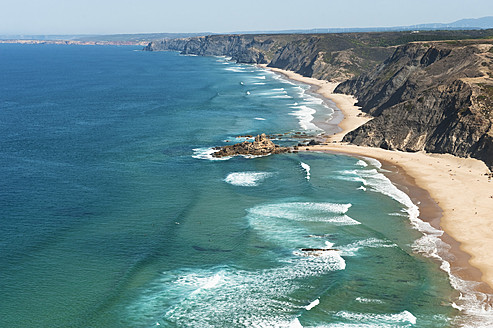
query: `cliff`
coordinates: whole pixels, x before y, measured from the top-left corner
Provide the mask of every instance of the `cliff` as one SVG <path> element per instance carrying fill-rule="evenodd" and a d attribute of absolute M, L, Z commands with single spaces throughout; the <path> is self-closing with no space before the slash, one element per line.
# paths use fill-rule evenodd
<path fill-rule="evenodd" d="M 344 140 L 355 144 L 408 151 L 424 151 L 451 154 L 463 157 L 470 156 L 484 161 L 489 167 L 493 168 L 493 131 L 492 127 L 493 87 L 493 30 L 468 31 L 388 32 L 370 33 L 266 35 L 219 35 L 167 40 L 149 43 L 145 50 L 152 51 L 173 50 L 187 54 L 228 56 L 239 63 L 257 63 L 292 71 L 310 77 L 341 82 L 335 92 L 355 95 L 362 110 L 375 118 L 346 136 Z"/>
<path fill-rule="evenodd" d="M 293 71 L 305 76 L 339 82 L 359 76 L 372 70 L 394 53 L 394 47 L 414 41 L 450 40 L 471 38 L 475 39 L 493 36 L 493 30 L 473 30 L 471 31 L 421 31 L 420 33 L 398 32 L 312 34 L 216 35 L 173 39 L 166 39 L 149 43 L 143 50 L 150 51 L 178 51 L 184 54 L 227 56 L 240 63 L 259 64 L 266 64 L 270 67 L 274 67 Z"/>
<path fill-rule="evenodd" d="M 391 54 L 393 50 L 379 46 L 370 46 L 364 43 L 359 44 L 350 37 L 339 35 L 308 35 L 294 34 L 292 35 L 217 35 L 180 39 L 165 40 L 158 42 L 152 42 L 143 50 L 150 51 L 161 51 L 170 50 L 179 51 L 183 54 L 227 56 L 238 63 L 259 64 L 268 64 L 268 66 L 294 71 L 305 76 L 336 81 L 342 81 L 360 74 L 369 68 L 376 66 Z"/>
<path fill-rule="evenodd" d="M 478 41 L 446 42 L 412 43 L 396 48 L 394 54 L 383 63 L 369 72 L 339 85 L 335 92 L 355 95 L 363 111 L 376 118 L 345 136 L 344 141 L 360 145 L 407 151 L 424 151 L 439 153 L 448 153 L 463 157 L 472 157 L 484 161 L 489 167 L 493 166 L 493 40 Z"/>

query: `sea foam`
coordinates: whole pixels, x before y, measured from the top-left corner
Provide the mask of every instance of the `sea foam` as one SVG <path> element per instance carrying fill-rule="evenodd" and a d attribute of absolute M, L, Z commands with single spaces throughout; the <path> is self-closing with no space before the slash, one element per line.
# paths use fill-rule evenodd
<path fill-rule="evenodd" d="M 315 300 L 305 307 L 308 311 L 315 307 L 315 306 L 319 305 L 320 301 L 321 300 L 317 299 Z"/>
<path fill-rule="evenodd" d="M 214 161 L 219 160 L 227 160 L 231 158 L 232 157 L 226 157 L 228 156 L 217 158 L 219 157 L 214 157 L 211 155 L 218 151 L 211 147 L 209 148 L 197 148 L 193 149 L 193 153 L 192 157 L 198 159 L 210 160 Z"/>
<path fill-rule="evenodd" d="M 390 248 L 397 247 L 397 245 L 391 242 L 375 238 L 367 238 L 369 239 L 360 240 L 345 246 L 340 246 L 339 248 L 342 252 L 344 256 L 356 256 L 359 250 L 365 248 Z"/>
<path fill-rule="evenodd" d="M 272 173 L 266 172 L 235 172 L 228 174 L 224 181 L 232 185 L 238 186 L 251 187 L 257 186 L 259 183 L 268 177 L 272 176 Z"/>
<path fill-rule="evenodd" d="M 336 316 L 349 320 L 357 322 L 361 324 L 381 324 L 383 328 L 389 325 L 393 325 L 401 323 L 406 323 L 416 325 L 417 319 L 413 314 L 408 311 L 404 311 L 399 313 L 393 314 L 373 314 L 357 313 L 342 311 L 336 313 Z"/>
<path fill-rule="evenodd" d="M 303 307 L 288 300 L 290 296 L 301 287 L 298 280 L 325 274 L 331 271 L 345 269 L 345 261 L 336 253 L 318 257 L 310 256 L 295 256 L 271 268 L 253 270 L 245 270 L 229 267 L 222 267 L 190 270 L 184 269 L 163 273 L 161 277 L 155 281 L 152 288 L 148 289 L 127 309 L 136 315 L 136 323 L 144 319 L 147 313 L 152 313 L 161 310 L 162 316 L 157 322 L 165 326 L 178 324 L 184 327 L 215 327 L 227 321 L 234 326 L 245 327 L 302 327 L 294 313 L 299 312 Z M 315 301 L 310 304 L 313 308 L 319 303 Z"/>
<path fill-rule="evenodd" d="M 289 114 L 294 116 L 299 120 L 299 124 L 302 129 L 307 130 L 320 131 L 324 131 L 318 127 L 314 124 L 313 125 L 312 121 L 315 117 L 313 116 L 316 112 L 316 110 L 307 106 L 303 105 L 299 105 L 301 106 L 296 106 L 293 108 L 298 109 Z"/>
<path fill-rule="evenodd" d="M 450 264 L 446 259 L 450 246 L 441 240 L 444 231 L 434 228 L 430 223 L 422 221 L 419 217 L 419 207 L 415 205 L 407 194 L 399 189 L 386 177 L 381 172 L 381 164 L 378 160 L 369 158 L 364 159 L 370 166 L 363 169 L 348 171 L 344 173 L 357 176 L 366 182 L 365 186 L 373 191 L 381 193 L 390 197 L 404 205 L 404 211 L 409 219 L 413 228 L 424 234 L 413 243 L 412 247 L 414 251 L 427 257 L 435 259 L 441 263 L 440 268 L 448 274 L 450 282 L 453 288 L 460 292 L 460 296 L 452 305 L 457 309 L 468 315 L 465 320 L 460 318 L 456 320 L 458 325 L 465 327 L 489 327 L 493 326 L 493 296 L 488 294 L 476 291 L 477 283 L 470 281 L 466 281 L 453 275 L 450 269 Z M 343 255 L 350 255 L 350 251 L 354 252 L 358 250 L 358 245 L 351 245 L 354 247 L 348 247 Z M 402 215 L 398 213 L 391 213 L 392 215 Z"/>
<path fill-rule="evenodd" d="M 306 174 L 306 179 L 309 180 L 310 180 L 310 169 L 311 169 L 309 165 L 303 162 L 300 162 L 301 167 L 305 170 Z"/>

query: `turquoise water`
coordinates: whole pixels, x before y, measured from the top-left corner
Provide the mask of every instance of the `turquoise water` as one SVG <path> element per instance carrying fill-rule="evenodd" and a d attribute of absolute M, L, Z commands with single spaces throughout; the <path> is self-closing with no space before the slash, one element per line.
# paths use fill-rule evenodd
<path fill-rule="evenodd" d="M 0 45 L 0 226 L 0 327 L 310 327 L 449 327 L 461 317 L 452 305 L 457 295 L 450 285 L 448 274 L 439 269 L 439 264 L 417 253 L 426 245 L 412 201 L 384 177 L 378 161 L 318 153 L 287 154 L 257 158 L 210 159 L 211 148 L 234 140 L 236 135 L 295 132 L 320 133 L 310 120 L 329 120 L 332 110 L 307 92 L 308 86 L 292 84 L 276 75 L 254 67 L 228 62 L 226 58 L 181 56 L 175 53 L 148 53 L 132 47 L 101 47 Z M 301 248 L 327 248 L 335 251 L 304 253 Z"/>

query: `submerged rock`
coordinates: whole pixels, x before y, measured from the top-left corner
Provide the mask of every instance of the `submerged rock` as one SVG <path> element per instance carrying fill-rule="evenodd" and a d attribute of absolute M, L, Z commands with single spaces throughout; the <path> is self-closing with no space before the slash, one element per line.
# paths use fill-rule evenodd
<path fill-rule="evenodd" d="M 218 151 L 212 154 L 213 157 L 220 157 L 242 155 L 246 155 L 259 156 L 273 154 L 284 153 L 290 151 L 290 148 L 286 147 L 281 147 L 273 143 L 265 134 L 261 134 L 256 136 L 253 142 L 245 141 L 241 143 L 216 148 Z"/>

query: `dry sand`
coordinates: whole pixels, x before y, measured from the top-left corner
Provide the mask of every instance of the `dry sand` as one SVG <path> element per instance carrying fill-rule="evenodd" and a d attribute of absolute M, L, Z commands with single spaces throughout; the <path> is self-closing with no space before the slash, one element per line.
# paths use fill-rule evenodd
<path fill-rule="evenodd" d="M 439 222 L 440 228 L 447 234 L 460 243 L 460 249 L 470 255 L 469 262 L 472 266 L 480 270 L 482 274 L 480 279 L 493 288 L 493 182 L 484 174 L 489 172 L 487 166 L 479 160 L 461 158 L 445 154 L 431 154 L 422 152 L 414 153 L 384 150 L 379 148 L 363 147 L 341 143 L 343 136 L 369 120 L 355 105 L 356 101 L 355 97 L 331 93 L 338 84 L 311 78 L 307 78 L 295 73 L 279 69 L 267 68 L 275 72 L 281 73 L 290 79 L 313 85 L 318 87 L 317 93 L 333 101 L 345 116 L 339 126 L 343 131 L 329 138 L 329 144 L 309 147 L 312 151 L 329 151 L 370 157 L 389 162 L 403 169 L 407 174 L 413 178 L 417 186 L 427 190 L 433 199 L 444 212 Z M 472 278 L 465 272 L 461 278 Z"/>

